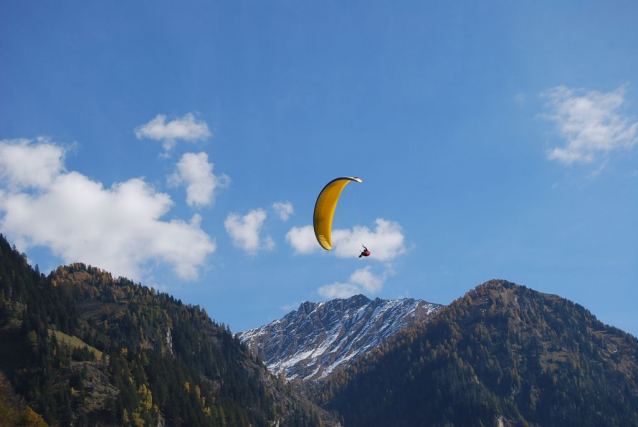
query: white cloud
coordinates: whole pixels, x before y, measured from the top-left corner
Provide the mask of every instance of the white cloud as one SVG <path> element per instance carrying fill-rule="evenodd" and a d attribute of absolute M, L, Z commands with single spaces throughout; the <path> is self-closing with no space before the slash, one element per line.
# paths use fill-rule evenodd
<path fill-rule="evenodd" d="M 261 239 L 260 234 L 267 215 L 263 209 L 256 209 L 243 216 L 236 214 L 229 214 L 224 224 L 227 231 L 231 237 L 234 245 L 242 249 L 250 255 L 255 255 L 262 250 L 272 250 L 275 244 L 273 240 L 269 235 Z"/>
<path fill-rule="evenodd" d="M 313 226 L 309 225 L 310 226 L 298 227 L 292 227 L 286 235 L 286 240 L 293 248 L 296 254 L 307 254 L 318 251 L 321 249 L 315 237 Z"/>
<path fill-rule="evenodd" d="M 333 249 L 331 253 L 340 258 L 358 258 L 364 244 L 371 252 L 371 259 L 382 261 L 391 261 L 406 251 L 402 227 L 396 222 L 379 218 L 375 220 L 376 226 L 373 231 L 364 226 L 356 226 L 352 229 L 338 229 L 332 231 L 332 239 Z M 312 225 L 303 227 L 294 227 L 287 233 L 286 238 L 297 254 L 307 254 L 318 251 L 320 247 L 316 240 Z"/>
<path fill-rule="evenodd" d="M 350 277 L 350 283 L 354 284 L 358 286 L 366 292 L 370 294 L 375 294 L 381 291 L 386 277 L 376 276 L 370 271 L 370 267 L 368 266 L 364 268 L 356 270 Z"/>
<path fill-rule="evenodd" d="M 146 124 L 137 127 L 134 132 L 138 139 L 146 138 L 154 140 L 162 141 L 164 149 L 167 151 L 173 148 L 176 144 L 177 140 L 193 141 L 206 139 L 212 135 L 204 121 L 197 121 L 192 113 L 188 113 L 181 118 L 175 119 L 166 123 L 166 115 L 160 114 Z"/>
<path fill-rule="evenodd" d="M 362 249 L 363 244 L 372 252 L 371 258 L 381 261 L 391 261 L 406 251 L 404 243 L 404 237 L 401 226 L 396 222 L 379 218 L 375 220 L 376 226 L 373 231 L 368 228 L 363 226 L 357 226 L 350 230 L 333 230 L 332 237 L 335 255 L 344 258 L 350 258 L 357 257 Z"/>
<path fill-rule="evenodd" d="M 291 202 L 285 201 L 287 202 L 277 202 L 273 204 L 273 208 L 282 221 L 287 221 L 290 217 L 290 216 L 294 214 L 294 210 L 293 206 Z"/>
<path fill-rule="evenodd" d="M 361 293 L 360 289 L 356 286 L 352 284 L 348 283 L 333 283 L 335 284 L 325 285 L 318 289 L 318 293 L 323 297 L 327 299 L 343 298 L 347 298 L 357 294 Z"/>
<path fill-rule="evenodd" d="M 60 173 L 64 170 L 64 159 L 65 153 L 64 149 L 52 143 L 45 137 L 37 137 L 37 143 L 28 139 L 6 140 L 0 141 L 0 180 L 14 189 L 29 187 L 46 187 Z"/>
<path fill-rule="evenodd" d="M 169 177 L 169 185 L 177 186 L 185 182 L 187 189 L 187 204 L 190 206 L 205 206 L 210 205 L 214 202 L 215 190 L 218 188 L 227 188 L 230 182 L 230 178 L 224 174 L 217 176 L 213 174 L 214 165 L 208 161 L 208 155 L 204 152 L 198 153 L 185 153 L 177 164 L 177 171 Z"/>
<path fill-rule="evenodd" d="M 567 164 L 576 162 L 587 163 L 594 162 L 598 157 L 614 150 L 628 149 L 635 145 L 638 140 L 638 122 L 631 123 L 628 118 L 623 116 L 619 110 L 625 103 L 625 85 L 612 92 L 604 93 L 572 89 L 561 86 L 544 92 L 542 96 L 548 99 L 546 106 L 550 111 L 541 117 L 556 122 L 560 134 L 566 141 L 566 145 L 562 147 L 555 147 L 547 152 L 547 158 Z"/>
<path fill-rule="evenodd" d="M 349 278 L 348 283 L 336 283 L 322 286 L 318 289 L 318 293 L 323 297 L 327 299 L 342 298 L 347 298 L 351 296 L 363 293 L 370 295 L 379 293 L 382 289 L 388 274 L 387 272 L 380 276 L 374 274 L 369 266 L 362 269 L 357 269 Z"/>
<path fill-rule="evenodd" d="M 64 149 L 44 139 L 37 142 L 21 140 L 12 142 L 2 141 L 1 150 L 12 153 L 12 161 L 0 164 L 2 176 L 8 181 L 5 191 L 0 193 L 0 230 L 15 239 L 18 247 L 45 246 L 66 263 L 82 262 L 101 267 L 116 274 L 138 280 L 151 263 L 169 264 L 180 278 L 193 279 L 197 277 L 199 268 L 204 265 L 207 255 L 216 251 L 216 243 L 198 226 L 201 219 L 197 214 L 189 223 L 181 220 L 161 221 L 173 203 L 168 195 L 158 192 L 141 179 L 131 179 L 107 188 L 77 172 L 64 172 Z M 44 172 L 29 179 L 14 171 L 16 165 L 11 162 L 33 155 L 36 165 L 46 165 Z M 33 170 L 34 165 L 28 160 L 20 165 Z"/>

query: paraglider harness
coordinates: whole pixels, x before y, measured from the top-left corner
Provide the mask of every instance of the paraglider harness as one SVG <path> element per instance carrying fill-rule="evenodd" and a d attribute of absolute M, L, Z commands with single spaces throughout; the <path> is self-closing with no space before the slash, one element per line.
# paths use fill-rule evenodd
<path fill-rule="evenodd" d="M 370 256 L 371 252 L 363 245 L 362 245 L 364 249 L 359 256 L 359 258 L 363 257 L 363 256 L 367 257 Z"/>

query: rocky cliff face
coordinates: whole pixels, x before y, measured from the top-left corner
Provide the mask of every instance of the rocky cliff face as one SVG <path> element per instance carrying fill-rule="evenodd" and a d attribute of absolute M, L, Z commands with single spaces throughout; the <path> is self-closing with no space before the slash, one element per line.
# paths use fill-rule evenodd
<path fill-rule="evenodd" d="M 321 303 L 304 302 L 298 309 L 267 325 L 237 334 L 239 339 L 262 358 L 272 373 L 283 373 L 287 379 L 318 380 L 325 378 L 337 369 L 358 358 L 372 349 L 382 344 L 408 326 L 416 322 L 425 322 L 443 306 L 414 299 L 387 300 L 377 299 L 371 300 L 361 294 L 347 299 L 337 299 Z"/>

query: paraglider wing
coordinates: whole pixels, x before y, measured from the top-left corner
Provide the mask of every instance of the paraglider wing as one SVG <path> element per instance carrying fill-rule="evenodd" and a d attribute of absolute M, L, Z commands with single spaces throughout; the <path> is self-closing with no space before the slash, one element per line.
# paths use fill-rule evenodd
<path fill-rule="evenodd" d="M 331 233 L 333 219 L 338 200 L 345 186 L 349 183 L 353 181 L 361 183 L 362 179 L 355 177 L 340 177 L 328 183 L 319 194 L 315 206 L 313 218 L 313 223 L 315 235 L 319 243 L 325 250 L 332 250 Z"/>

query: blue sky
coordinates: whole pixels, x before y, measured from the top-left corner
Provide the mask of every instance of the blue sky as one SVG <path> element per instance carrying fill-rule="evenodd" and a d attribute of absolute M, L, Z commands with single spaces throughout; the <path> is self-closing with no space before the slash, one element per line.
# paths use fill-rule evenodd
<path fill-rule="evenodd" d="M 488 279 L 505 279 L 581 303 L 602 320 L 638 336 L 638 52 L 637 3 L 632 1 L 590 2 L 359 2 L 223 1 L 86 2 L 3 1 L 0 12 L 0 231 L 45 272 L 63 263 L 84 262 L 162 290 L 204 308 L 215 319 L 239 331 L 265 324 L 308 300 L 315 301 L 357 293 L 384 298 L 412 297 L 447 304 Z M 347 185 L 335 216 L 335 251 L 322 251 L 309 232 L 316 195 L 326 183 L 337 176 L 360 176 L 364 183 Z M 371 249 L 372 257 L 357 259 L 361 243 Z"/>

